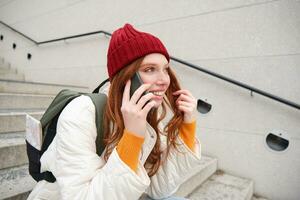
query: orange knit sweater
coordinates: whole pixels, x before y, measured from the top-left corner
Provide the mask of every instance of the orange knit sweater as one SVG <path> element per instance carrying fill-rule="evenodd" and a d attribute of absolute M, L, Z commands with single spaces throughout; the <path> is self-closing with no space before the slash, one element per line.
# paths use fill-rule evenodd
<path fill-rule="evenodd" d="M 123 162 L 125 162 L 130 168 L 136 172 L 138 164 L 138 157 L 144 141 L 144 138 L 138 136 L 133 133 L 132 133 L 125 129 L 122 137 L 117 146 L 117 151 L 119 155 Z M 196 121 L 194 121 L 190 123 L 183 123 L 179 129 L 179 134 L 181 138 L 188 147 L 194 152 L 195 138 Z"/>

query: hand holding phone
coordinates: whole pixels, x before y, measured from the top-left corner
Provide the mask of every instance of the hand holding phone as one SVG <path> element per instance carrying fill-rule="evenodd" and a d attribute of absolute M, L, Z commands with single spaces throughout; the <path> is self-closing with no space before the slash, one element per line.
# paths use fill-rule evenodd
<path fill-rule="evenodd" d="M 146 91 L 152 86 L 149 84 L 144 84 L 140 77 L 138 73 L 136 72 L 130 81 L 127 82 L 125 86 L 123 96 L 121 110 L 124 122 L 124 126 L 126 130 L 131 131 L 129 132 L 139 135 L 137 136 L 145 137 L 146 132 L 147 120 L 147 116 L 149 112 L 155 104 L 155 102 L 151 102 L 151 99 L 154 95 Z"/>

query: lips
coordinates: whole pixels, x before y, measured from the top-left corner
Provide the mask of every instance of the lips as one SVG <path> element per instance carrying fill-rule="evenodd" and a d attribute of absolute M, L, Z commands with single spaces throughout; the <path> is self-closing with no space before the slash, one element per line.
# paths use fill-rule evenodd
<path fill-rule="evenodd" d="M 158 91 L 148 91 L 150 92 L 155 95 L 152 97 L 152 100 L 158 101 L 162 101 L 163 97 L 165 93 L 165 90 L 160 90 Z"/>

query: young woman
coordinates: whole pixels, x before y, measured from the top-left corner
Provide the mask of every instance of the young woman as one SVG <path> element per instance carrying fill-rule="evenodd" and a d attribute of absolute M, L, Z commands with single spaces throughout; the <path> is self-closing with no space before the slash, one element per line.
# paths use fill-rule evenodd
<path fill-rule="evenodd" d="M 95 121 L 95 108 L 90 98 L 83 95 L 76 98 L 67 105 L 59 117 L 57 125 L 57 134 L 47 151 L 43 155 L 41 159 L 41 171 L 51 171 L 56 178 L 56 183 L 49 183 L 45 181 L 40 181 L 31 193 L 28 199 L 97 200 L 95 199 L 115 200 L 126 199 L 130 200 L 145 199 L 185 199 L 172 196 L 190 173 L 200 162 L 200 144 L 196 137 L 196 121 L 195 117 L 196 109 L 196 100 L 188 90 L 181 89 L 169 62 L 169 54 L 160 40 L 156 37 L 148 33 L 138 31 L 129 24 L 125 25 L 114 32 L 110 41 L 107 57 L 107 67 L 110 80 L 110 84 L 105 92 L 108 96 L 104 117 L 104 133 L 106 148 L 101 157 L 96 154 L 95 140 L 97 135 Z M 131 80 L 135 73 L 139 74 L 144 83 L 130 96 Z"/>

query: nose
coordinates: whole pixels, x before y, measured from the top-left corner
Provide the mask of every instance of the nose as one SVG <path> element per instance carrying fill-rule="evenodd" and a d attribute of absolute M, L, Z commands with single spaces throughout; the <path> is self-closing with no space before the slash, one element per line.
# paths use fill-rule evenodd
<path fill-rule="evenodd" d="M 167 84 L 169 80 L 169 76 L 168 72 L 167 72 L 163 70 L 164 71 L 160 71 L 157 77 L 157 83 L 160 84 Z"/>

